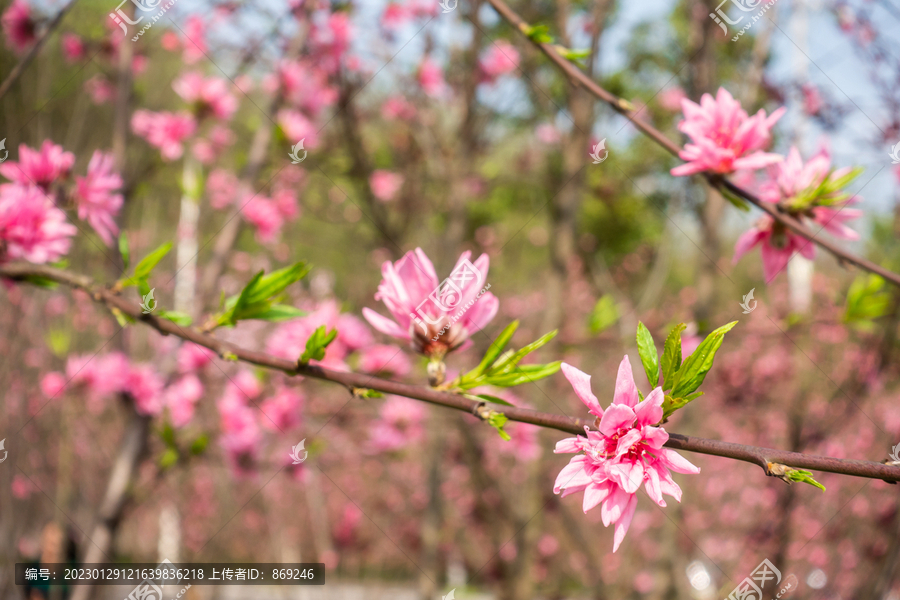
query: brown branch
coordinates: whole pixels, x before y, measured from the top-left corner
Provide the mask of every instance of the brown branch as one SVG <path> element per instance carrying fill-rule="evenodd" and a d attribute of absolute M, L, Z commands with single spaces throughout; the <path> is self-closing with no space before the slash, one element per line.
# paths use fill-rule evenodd
<path fill-rule="evenodd" d="M 5 95 L 22 74 L 35 57 L 46 40 L 59 24 L 63 18 L 75 4 L 78 0 L 71 0 L 68 4 L 61 9 L 57 14 L 48 24 L 29 50 L 16 65 L 0 86 L 0 99 Z"/>
<path fill-rule="evenodd" d="M 851 254 L 830 241 L 818 238 L 816 233 L 788 214 L 782 211 L 775 205 L 763 202 L 753 194 L 737 186 L 720 175 L 705 172 L 704 177 L 711 185 L 720 191 L 727 191 L 744 199 L 762 210 L 793 232 L 818 245 L 836 257 L 840 262 L 852 264 L 862 269 L 879 275 L 900 288 L 900 275 L 882 267 L 866 259 Z M 571 62 L 560 55 L 551 44 L 530 41 L 535 45 L 570 79 L 573 84 L 582 86 L 590 93 L 610 106 L 625 117 L 639 130 L 672 154 L 678 156 L 681 148 L 660 131 L 647 122 L 637 118 L 640 112 L 630 102 L 614 95 L 601 87 Z M 502 0 L 487 0 L 504 19 L 525 35 L 528 24 Z"/>
<path fill-rule="evenodd" d="M 200 331 L 193 327 L 182 327 L 171 321 L 150 314 L 144 315 L 137 300 L 128 300 L 113 290 L 97 285 L 91 278 L 49 266 L 18 262 L 0 265 L 0 276 L 18 281 L 41 278 L 86 291 L 95 301 L 145 324 L 165 335 L 174 335 L 214 351 L 222 358 L 228 357 L 295 376 L 299 375 L 340 384 L 352 392 L 357 389 L 368 389 L 418 400 L 474 414 L 488 403 L 472 400 L 460 394 L 380 378 L 360 373 L 334 371 L 318 366 L 301 364 L 261 352 L 243 348 Z M 772 475 L 770 468 L 776 465 L 878 479 L 893 482 L 900 481 L 900 466 L 865 461 L 831 458 L 670 433 L 665 446 L 674 449 L 733 459 L 756 464 Z M 522 408 L 499 405 L 490 405 L 496 410 L 503 413 L 508 419 L 574 434 L 582 434 L 591 421 Z"/>

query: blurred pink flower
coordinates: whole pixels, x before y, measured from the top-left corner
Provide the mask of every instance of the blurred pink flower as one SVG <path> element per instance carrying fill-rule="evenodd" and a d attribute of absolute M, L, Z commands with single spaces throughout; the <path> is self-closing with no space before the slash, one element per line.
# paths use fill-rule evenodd
<path fill-rule="evenodd" d="M 206 186 L 206 190 L 211 206 L 216 209 L 222 209 L 233 203 L 238 196 L 240 182 L 237 176 L 229 170 L 220 168 L 212 170 L 207 179 Z"/>
<path fill-rule="evenodd" d="M 395 451 L 403 448 L 420 440 L 424 437 L 424 429 L 422 423 L 426 414 L 425 409 L 421 402 L 398 396 L 389 396 L 379 409 L 379 418 L 371 423 L 370 430 L 369 444 L 373 451 L 378 452 Z"/>
<path fill-rule="evenodd" d="M 318 136 L 316 128 L 301 112 L 291 109 L 282 109 L 278 112 L 277 121 L 289 140 L 304 141 L 304 149 L 310 149 L 316 147 L 318 140 Z"/>
<path fill-rule="evenodd" d="M 386 170 L 378 169 L 373 172 L 369 179 L 369 184 L 373 194 L 380 202 L 388 202 L 394 199 L 402 186 L 404 181 L 404 177 L 397 173 L 391 172 Z"/>
<path fill-rule="evenodd" d="M 11 486 L 11 491 L 14 497 L 20 500 L 26 499 L 31 495 L 34 490 L 34 486 L 28 478 L 21 474 L 18 473 L 14 475 Z"/>
<path fill-rule="evenodd" d="M 377 344 L 363 349 L 360 361 L 360 370 L 366 373 L 376 374 L 382 372 L 389 373 L 395 376 L 401 377 L 407 374 L 410 369 L 410 363 L 408 358 L 398 346 Z"/>
<path fill-rule="evenodd" d="M 0 18 L 0 22 L 9 47 L 18 53 L 23 52 L 33 43 L 36 37 L 36 22 L 32 19 L 30 5 L 24 0 L 14 0 Z"/>
<path fill-rule="evenodd" d="M 62 373 L 56 372 L 51 372 L 44 375 L 41 380 L 40 385 L 42 393 L 48 398 L 56 398 L 63 390 L 67 383 L 67 379 Z"/>
<path fill-rule="evenodd" d="M 266 244 L 276 241 L 283 225 L 284 219 L 276 204 L 271 199 L 257 195 L 248 201 L 244 201 L 241 211 L 242 217 L 256 228 L 256 238 L 259 243 Z"/>
<path fill-rule="evenodd" d="M 58 180 L 67 178 L 75 161 L 74 154 L 64 151 L 62 147 L 46 139 L 42 144 L 40 150 L 33 150 L 22 143 L 19 147 L 19 161 L 7 161 L 0 165 L 0 174 L 9 179 L 24 186 L 36 185 L 46 191 L 54 183 Z"/>
<path fill-rule="evenodd" d="M 328 16 L 324 23 L 314 23 L 310 38 L 310 49 L 317 65 L 324 71 L 328 73 L 337 73 L 342 59 L 349 48 L 352 29 L 348 12 L 334 12 Z"/>
<path fill-rule="evenodd" d="M 114 172 L 114 159 L 112 154 L 105 154 L 98 150 L 94 152 L 88 166 L 86 177 L 76 177 L 76 192 L 74 197 L 77 208 L 78 218 L 86 220 L 108 246 L 112 244 L 114 236 L 118 235 L 119 230 L 114 219 L 123 205 L 123 195 L 112 193 L 122 187 L 122 180 L 118 173 Z"/>
<path fill-rule="evenodd" d="M 81 59 L 84 55 L 84 43 L 80 37 L 72 33 L 64 33 L 61 39 L 61 45 L 65 59 L 69 62 L 73 62 Z"/>
<path fill-rule="evenodd" d="M 482 82 L 493 83 L 501 76 L 515 72 L 518 68 L 520 57 L 518 52 L 514 46 L 505 40 L 498 40 L 492 44 L 482 56 L 479 61 L 479 66 Z"/>
<path fill-rule="evenodd" d="M 807 115 L 815 115 L 819 113 L 823 107 L 824 103 L 821 95 L 817 87 L 809 83 L 801 85 L 801 91 L 803 95 L 804 111 Z"/>
<path fill-rule="evenodd" d="M 220 442 L 233 469 L 238 476 L 251 471 L 259 451 L 263 438 L 256 419 L 255 410 L 247 406 L 242 395 L 232 386 L 228 386 L 224 395 L 216 404 L 220 415 L 222 434 Z"/>
<path fill-rule="evenodd" d="M 682 103 L 685 119 L 678 124 L 679 130 L 686 134 L 693 142 L 685 145 L 679 156 L 688 163 L 671 169 L 671 174 L 675 176 L 686 176 L 705 171 L 716 173 L 728 173 L 742 169 L 759 169 L 782 160 L 779 155 L 760 151 L 771 141 L 770 130 L 787 109 L 781 107 L 768 117 L 763 109 L 750 118 L 726 89 L 720 88 L 715 99 L 707 93 L 702 96 L 700 106 L 685 98 Z"/>
<path fill-rule="evenodd" d="M 561 136 L 559 130 L 554 125 L 547 123 L 542 123 L 536 127 L 535 132 L 536 137 L 542 144 L 551 145 L 559 143 Z"/>
<path fill-rule="evenodd" d="M 301 420 L 301 412 L 305 397 L 298 391 L 287 387 L 279 386 L 273 396 L 263 401 L 260 407 L 263 414 L 259 420 L 265 428 L 272 430 L 276 429 L 283 432 L 292 428 L 299 424 Z"/>
<path fill-rule="evenodd" d="M 353 315 L 341 314 L 337 301 L 330 299 L 319 303 L 306 316 L 283 323 L 269 338 L 266 345 L 267 351 L 274 355 L 292 360 L 298 359 L 304 351 L 307 340 L 317 328 L 324 325 L 328 331 L 338 329 L 338 336 L 326 347 L 324 358 L 320 361 L 311 361 L 312 364 L 318 364 L 330 368 L 346 370 L 345 358 L 352 352 L 373 343 L 372 335 L 362 322 Z"/>
<path fill-rule="evenodd" d="M 162 158 L 166 160 L 175 160 L 181 157 L 183 153 L 182 142 L 196 131 L 196 122 L 190 114 L 184 113 L 175 114 L 168 112 L 156 113 L 141 109 L 133 114 L 131 123 L 132 129 L 136 135 L 146 139 L 149 144 L 160 149 Z"/>
<path fill-rule="evenodd" d="M 190 373 L 200 369 L 211 361 L 214 354 L 213 351 L 189 341 L 183 342 L 178 351 L 176 360 L 179 373 Z"/>
<path fill-rule="evenodd" d="M 389 30 L 394 30 L 398 29 L 409 20 L 412 16 L 408 8 L 403 4 L 396 2 L 389 2 L 382 14 L 380 21 L 382 27 Z"/>
<path fill-rule="evenodd" d="M 164 381 L 151 364 L 144 364 L 131 367 L 125 379 L 123 388 L 134 400 L 137 412 L 144 415 L 158 415 L 164 407 L 164 398 L 163 393 Z"/>
<path fill-rule="evenodd" d="M 674 87 L 668 88 L 659 94 L 659 105 L 665 110 L 671 112 L 677 112 L 682 109 L 682 100 L 687 99 L 687 96 L 681 87 L 676 86 Z"/>
<path fill-rule="evenodd" d="M 185 39 L 183 45 L 184 49 L 183 58 L 186 64 L 194 64 L 205 57 L 208 50 L 205 39 L 206 35 L 206 25 L 201 17 L 195 14 L 188 18 L 184 26 L 184 31 Z"/>
<path fill-rule="evenodd" d="M 399 119 L 406 121 L 412 120 L 416 115 L 416 107 L 401 96 L 392 96 L 385 101 L 381 109 L 381 114 L 384 119 L 389 120 Z"/>
<path fill-rule="evenodd" d="M 164 405 L 168 408 L 173 426 L 178 429 L 188 424 L 193 417 L 195 405 L 203 395 L 204 389 L 202 384 L 195 374 L 188 374 L 180 377 L 177 381 L 166 388 L 164 395 Z"/>
<path fill-rule="evenodd" d="M 497 313 L 499 301 L 492 293 L 486 292 L 479 297 L 489 269 L 489 257 L 484 253 L 473 263 L 469 262 L 470 252 L 466 251 L 460 257 L 450 278 L 440 283 L 431 262 L 421 249 L 417 248 L 414 252 L 409 252 L 395 263 L 387 261 L 382 265 L 382 279 L 374 299 L 383 301 L 393 317 L 393 321 L 368 308 L 363 308 L 363 315 L 375 329 L 393 337 L 409 341 L 416 351 L 425 355 L 442 357 L 445 353 L 459 348 L 468 341 L 469 334 L 483 328 Z M 446 332 L 440 333 L 445 326 L 450 326 Z"/>
<path fill-rule="evenodd" d="M 440 96 L 445 91 L 446 85 L 441 67 L 430 57 L 426 57 L 421 64 L 418 71 L 418 82 L 425 94 L 434 97 Z"/>
<path fill-rule="evenodd" d="M 338 98 L 338 90 L 328 85 L 328 78 L 326 73 L 304 62 L 293 60 L 283 60 L 277 66 L 276 73 L 267 78 L 264 83 L 265 88 L 271 93 L 280 90 L 285 100 L 294 107 L 299 109 L 314 118 L 318 116 L 323 109 L 335 103 Z"/>
<path fill-rule="evenodd" d="M 295 191 L 288 189 L 278 189 L 273 194 L 272 201 L 281 216 L 287 220 L 294 220 L 299 216 L 300 210 Z"/>
<path fill-rule="evenodd" d="M 635 385 L 628 355 L 620 363 L 612 404 L 604 411 L 590 388 L 590 376 L 563 362 L 562 370 L 580 399 L 598 419 L 598 432 L 585 427 L 586 437 L 580 436 L 564 439 L 557 443 L 555 453 L 577 453 L 559 474 L 553 491 L 563 496 L 584 491 L 583 508 L 585 513 L 600 504 L 604 526 L 615 525 L 613 552 L 617 551 L 631 523 L 637 503 L 637 491 L 643 482 L 647 493 L 659 506 L 666 506 L 663 493 L 681 501 L 681 490 L 671 477 L 669 470 L 681 473 L 699 473 L 699 469 L 674 451 L 663 447 L 669 436 L 663 428 L 654 426 L 662 419 L 664 394 L 658 386 L 641 402 Z"/>
<path fill-rule="evenodd" d="M 176 93 L 186 102 L 192 105 L 194 114 L 199 121 L 209 113 L 219 119 L 226 120 L 230 118 L 238 108 L 238 100 L 230 93 L 228 83 L 225 79 L 214 77 L 205 77 L 197 72 L 186 72 L 173 82 L 172 86 Z"/>
<path fill-rule="evenodd" d="M 84 82 L 84 90 L 90 96 L 93 103 L 99 105 L 110 101 L 116 94 L 116 89 L 102 74 L 96 74 Z"/>
<path fill-rule="evenodd" d="M 0 262 L 9 259 L 21 259 L 39 264 L 56 261 L 69 251 L 72 236 L 77 233 L 77 229 L 71 224 L 67 222 L 65 213 L 56 207 L 43 191 L 33 185 L 3 184 L 0 188 Z"/>
<path fill-rule="evenodd" d="M 820 225 L 831 234 L 842 239 L 855 240 L 859 238 L 858 233 L 846 226 L 845 222 L 862 216 L 860 209 L 846 208 L 860 200 L 858 196 L 843 200 L 837 199 L 831 195 L 815 195 L 815 190 L 826 180 L 836 180 L 848 174 L 852 170 L 848 168 L 831 170 L 830 154 L 824 149 L 804 164 L 797 148 L 793 146 L 785 160 L 771 168 L 770 179 L 760 185 L 759 197 L 763 201 L 780 204 L 790 212 L 792 204 L 801 203 L 793 207 L 798 211 L 794 216 L 802 221 L 808 219 Z M 811 260 L 815 255 L 815 244 L 787 229 L 768 215 L 763 215 L 750 230 L 741 235 L 736 244 L 733 263 L 737 262 L 744 254 L 757 245 L 761 246 L 764 276 L 768 284 L 784 269 L 795 251 Z M 825 202 L 825 206 L 818 206 L 818 202 Z"/>

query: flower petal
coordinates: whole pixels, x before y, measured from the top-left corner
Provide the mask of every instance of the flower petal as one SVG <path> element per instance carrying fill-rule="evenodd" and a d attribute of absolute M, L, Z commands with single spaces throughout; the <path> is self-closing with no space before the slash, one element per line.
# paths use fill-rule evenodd
<path fill-rule="evenodd" d="M 590 413 L 599 417 L 603 417 L 604 411 L 597 398 L 592 392 L 590 385 L 591 376 L 566 363 L 562 363 L 561 370 L 573 388 L 576 394 L 588 408 Z"/>
<path fill-rule="evenodd" d="M 630 407 L 634 407 L 638 402 L 639 399 L 633 376 L 629 358 L 626 354 L 619 366 L 613 402 L 617 404 L 623 404 Z"/>

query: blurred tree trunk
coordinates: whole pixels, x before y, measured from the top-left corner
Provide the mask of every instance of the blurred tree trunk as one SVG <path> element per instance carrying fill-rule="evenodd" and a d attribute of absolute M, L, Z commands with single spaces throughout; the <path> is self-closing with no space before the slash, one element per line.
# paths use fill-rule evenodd
<path fill-rule="evenodd" d="M 421 534 L 422 551 L 418 587 L 422 600 L 430 600 L 434 598 L 440 586 L 441 575 L 439 550 L 443 521 L 443 504 L 441 496 L 442 472 L 446 436 L 444 420 L 438 408 L 430 407 L 430 415 L 427 457 L 427 472 L 428 502 L 422 519 Z"/>

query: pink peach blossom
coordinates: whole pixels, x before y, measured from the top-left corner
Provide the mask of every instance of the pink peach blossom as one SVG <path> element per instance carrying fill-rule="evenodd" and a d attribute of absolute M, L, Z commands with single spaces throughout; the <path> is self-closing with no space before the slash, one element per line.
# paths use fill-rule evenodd
<path fill-rule="evenodd" d="M 213 351 L 189 341 L 185 341 L 179 348 L 176 360 L 179 373 L 189 373 L 197 371 L 203 367 L 211 361 L 214 354 Z"/>
<path fill-rule="evenodd" d="M 831 194 L 815 195 L 815 190 L 826 180 L 836 180 L 849 173 L 849 169 L 831 170 L 830 154 L 824 149 L 804 164 L 797 148 L 793 146 L 784 161 L 770 168 L 770 179 L 760 185 L 759 196 L 761 200 L 782 205 L 790 213 L 793 205 L 797 212 L 793 215 L 802 221 L 809 220 L 820 225 L 831 234 L 843 239 L 856 240 L 860 236 L 843 223 L 862 216 L 862 211 L 846 207 L 859 201 L 859 197 L 855 196 L 845 200 L 836 200 Z M 789 230 L 769 216 L 764 214 L 752 228 L 740 236 L 735 246 L 734 263 L 755 246 L 761 246 L 764 276 L 768 284 L 786 267 L 795 251 L 811 261 L 815 256 L 815 244 Z M 825 205 L 816 205 L 822 201 Z"/>
<path fill-rule="evenodd" d="M 278 112 L 277 121 L 286 136 L 289 140 L 304 141 L 304 149 L 308 150 L 315 147 L 318 141 L 318 134 L 315 125 L 299 111 L 291 109 L 283 109 Z"/>
<path fill-rule="evenodd" d="M 173 82 L 172 87 L 181 98 L 193 106 L 193 112 L 199 120 L 209 113 L 219 119 L 226 120 L 230 118 L 237 109 L 238 105 L 237 99 L 230 93 L 228 82 L 224 79 L 216 77 L 205 77 L 201 74 L 196 72 L 187 72 Z"/>
<path fill-rule="evenodd" d="M 679 130 L 686 134 L 693 142 L 686 145 L 679 155 L 687 163 L 671 169 L 671 174 L 675 176 L 686 176 L 705 171 L 716 173 L 729 173 L 742 169 L 758 169 L 781 161 L 781 156 L 760 151 L 771 141 L 770 130 L 787 109 L 781 107 L 768 117 L 763 109 L 750 118 L 726 89 L 720 88 L 715 99 L 707 93 L 702 96 L 700 106 L 687 99 L 681 100 L 685 119 L 678 124 Z"/>
<path fill-rule="evenodd" d="M 184 28 L 184 33 L 185 39 L 183 45 L 183 59 L 186 64 L 194 64 L 206 57 L 208 51 L 208 47 L 206 43 L 206 25 L 202 18 L 198 15 L 193 15 L 187 19 Z"/>
<path fill-rule="evenodd" d="M 520 57 L 518 52 L 514 46 L 505 40 L 498 40 L 492 44 L 482 56 L 479 61 L 479 66 L 482 82 L 493 83 L 500 77 L 515 72 L 518 68 Z"/>
<path fill-rule="evenodd" d="M 382 117 L 388 120 L 393 120 L 398 119 L 406 121 L 410 121 L 417 115 L 416 107 L 401 96 L 392 96 L 386 100 L 382 106 L 381 111 Z"/>
<path fill-rule="evenodd" d="M 90 96 L 93 103 L 97 105 L 107 103 L 116 96 L 116 89 L 103 75 L 97 74 L 86 80 L 84 84 L 84 90 Z"/>
<path fill-rule="evenodd" d="M 257 241 L 263 244 L 271 243 L 277 240 L 284 222 L 284 219 L 276 204 L 270 199 L 262 196 L 256 196 L 244 202 L 241 208 L 241 213 L 244 219 L 255 227 Z"/>
<path fill-rule="evenodd" d="M 134 399 L 136 411 L 144 415 L 157 415 L 163 410 L 165 400 L 163 395 L 164 381 L 151 364 L 144 364 L 131 367 L 125 379 L 123 389 Z"/>
<path fill-rule="evenodd" d="M 184 113 L 176 114 L 168 112 L 156 113 L 142 109 L 135 111 L 132 117 L 131 126 L 135 134 L 146 139 L 149 144 L 160 149 L 162 158 L 166 160 L 175 160 L 181 157 L 183 150 L 182 142 L 196 132 L 196 122 L 190 114 Z"/>
<path fill-rule="evenodd" d="M 215 169 L 209 174 L 206 184 L 206 190 L 211 206 L 216 209 L 222 209 L 233 203 L 238 196 L 239 192 L 239 178 L 229 170 L 221 169 Z"/>
<path fill-rule="evenodd" d="M 62 147 L 46 139 L 42 144 L 40 150 L 33 150 L 22 143 L 19 147 L 19 162 L 8 160 L 0 165 L 0 174 L 14 182 L 24 186 L 35 185 L 46 191 L 55 182 L 67 178 L 75 161 L 74 154 L 64 151 Z"/>
<path fill-rule="evenodd" d="M 264 85 L 268 91 L 273 92 L 280 90 L 285 100 L 294 107 L 315 119 L 326 108 L 334 104 L 338 98 L 338 93 L 337 89 L 329 85 L 327 73 L 304 62 L 293 60 L 282 60 L 278 65 L 275 74 L 266 79 Z"/>
<path fill-rule="evenodd" d="M 36 24 L 31 14 L 31 8 L 25 0 L 14 0 L 0 18 L 4 35 L 7 39 L 7 45 L 19 54 L 29 48 L 36 38 Z"/>
<path fill-rule="evenodd" d="M 165 389 L 163 404 L 168 408 L 172 424 L 176 428 L 180 428 L 188 424 L 193 417 L 195 405 L 203 395 L 204 389 L 199 379 L 193 374 L 188 374 L 181 377 L 174 383 Z"/>
<path fill-rule="evenodd" d="M 95 151 L 88 165 L 86 177 L 76 177 L 76 192 L 74 197 L 77 205 L 78 217 L 88 222 L 108 246 L 112 244 L 114 236 L 118 235 L 119 230 L 115 220 L 123 203 L 123 195 L 112 193 L 122 187 L 122 179 L 114 170 L 114 160 L 112 154 L 105 154 L 99 151 Z"/>
<path fill-rule="evenodd" d="M 84 43 L 80 37 L 71 33 L 64 33 L 61 40 L 61 45 L 65 58 L 69 62 L 74 62 L 80 60 L 84 55 Z"/>
<path fill-rule="evenodd" d="M 405 178 L 400 174 L 391 172 L 386 170 L 378 169 L 373 172 L 369 179 L 369 184 L 373 194 L 380 202 L 388 202 L 394 199 L 402 186 Z"/>
<path fill-rule="evenodd" d="M 379 409 L 379 418 L 370 425 L 369 445 L 374 452 L 396 451 L 421 440 L 424 436 L 424 429 L 422 425 L 426 414 L 425 409 L 421 402 L 398 396 L 389 396 Z"/>
<path fill-rule="evenodd" d="M 418 82 L 425 94 L 434 97 L 442 95 L 446 88 L 443 72 L 440 66 L 431 57 L 426 57 L 419 67 L 418 74 Z"/>
<path fill-rule="evenodd" d="M 65 213 L 56 207 L 48 196 L 40 189 L 32 185 L 4 184 L 0 186 L 0 262 L 9 259 L 20 259 L 39 264 L 56 261 L 69 252 L 72 237 L 77 233 L 77 229 L 66 221 Z"/>
<path fill-rule="evenodd" d="M 564 439 L 557 443 L 555 453 L 577 453 L 559 474 L 553 492 L 563 496 L 584 491 L 583 508 L 585 513 L 599 504 L 604 525 L 615 524 L 613 552 L 617 551 L 631 523 L 637 503 L 637 491 L 643 483 L 647 493 L 659 506 L 666 506 L 663 494 L 670 495 L 680 502 L 682 491 L 669 474 L 670 470 L 681 473 L 699 473 L 699 469 L 674 451 L 663 447 L 669 436 L 665 430 L 655 425 L 662 419 L 664 394 L 658 386 L 641 402 L 627 354 L 620 364 L 612 403 L 605 411 L 590 389 L 590 376 L 563 362 L 562 369 L 577 395 L 597 419 L 597 432 L 585 426 L 585 436 Z"/>
<path fill-rule="evenodd" d="M 310 38 L 310 45 L 311 53 L 321 69 L 327 73 L 337 73 L 342 59 L 349 48 L 352 31 L 349 14 L 343 11 L 330 14 L 323 22 L 314 23 Z"/>
<path fill-rule="evenodd" d="M 470 252 L 466 251 L 460 257 L 453 271 L 455 275 L 441 285 L 431 262 L 421 249 L 417 248 L 414 252 L 409 252 L 394 264 L 387 260 L 382 266 L 383 278 L 374 299 L 383 301 L 393 317 L 393 321 L 368 308 L 363 308 L 363 315 L 375 329 L 391 336 L 410 341 L 412 347 L 422 354 L 441 357 L 447 352 L 458 349 L 466 343 L 470 334 L 485 327 L 497 313 L 499 302 L 492 293 L 486 292 L 479 297 L 485 282 L 489 266 L 489 257 L 484 253 L 473 263 L 469 262 Z M 461 316 L 457 310 L 461 307 L 468 307 Z"/>
<path fill-rule="evenodd" d="M 688 98 L 687 96 L 681 87 L 674 87 L 668 88 L 659 94 L 659 105 L 665 110 L 671 112 L 676 112 L 682 109 L 682 101 Z"/>
<path fill-rule="evenodd" d="M 260 406 L 263 415 L 260 419 L 261 424 L 268 429 L 284 432 L 298 425 L 301 419 L 301 411 L 305 400 L 302 394 L 297 390 L 282 386 L 277 389 L 273 395 L 262 402 Z"/>
<path fill-rule="evenodd" d="M 67 379 L 62 373 L 56 372 L 50 372 L 43 376 L 40 383 L 41 390 L 44 395 L 49 398 L 54 398 L 61 394 L 67 383 Z"/>
<path fill-rule="evenodd" d="M 409 20 L 412 15 L 408 7 L 403 4 L 396 2 L 389 2 L 383 12 L 380 20 L 381 26 L 388 30 L 397 30 Z"/>

